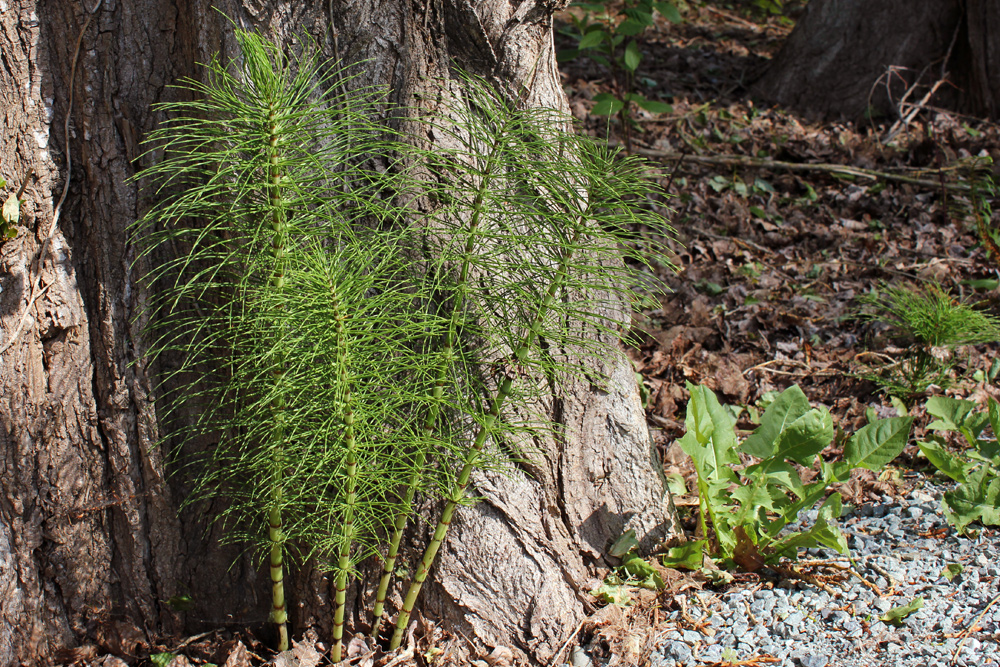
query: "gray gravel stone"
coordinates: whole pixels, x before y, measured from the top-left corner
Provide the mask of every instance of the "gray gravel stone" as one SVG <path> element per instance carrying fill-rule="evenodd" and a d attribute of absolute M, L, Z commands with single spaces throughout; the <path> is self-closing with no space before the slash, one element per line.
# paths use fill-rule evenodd
<path fill-rule="evenodd" d="M 827 667 L 829 660 L 825 655 L 814 654 L 805 656 L 799 659 L 799 662 L 802 667 Z"/>
<path fill-rule="evenodd" d="M 668 649 L 667 656 L 681 662 L 686 662 L 692 658 L 692 650 L 689 645 L 681 641 L 675 641 L 670 643 Z"/>
<path fill-rule="evenodd" d="M 854 576 L 832 585 L 833 594 L 799 582 L 771 578 L 765 570 L 761 587 L 736 587 L 718 595 L 723 604 L 712 608 L 711 626 L 717 631 L 714 640 L 692 630 L 675 610 L 667 618 L 678 627 L 664 635 L 663 644 L 650 660 L 653 667 L 678 667 L 698 664 L 692 657 L 721 659 L 724 648 L 734 652 L 738 661 L 771 654 L 790 667 L 929 667 L 950 665 L 958 641 L 945 635 L 965 631 L 1000 591 L 1000 530 L 979 527 L 979 538 L 960 537 L 949 526 L 942 537 L 925 535 L 931 528 L 948 526 L 940 513 L 940 495 L 950 487 L 927 485 L 902 502 L 886 498 L 880 503 L 863 505 L 844 514 L 839 523 L 853 550 L 853 568 L 882 592 L 880 597 Z M 1000 604 L 977 620 L 981 629 L 970 634 L 955 664 L 1000 667 Z M 924 598 L 924 608 L 906 619 L 899 628 L 882 622 L 878 617 L 891 609 L 908 603 L 916 596 Z M 939 575 L 947 563 L 962 563 L 964 572 L 950 582 Z M 841 558 L 830 550 L 810 549 L 809 558 Z M 799 530 L 811 525 L 810 513 L 802 512 Z M 700 605 L 691 598 L 689 608 L 697 609 Z"/>

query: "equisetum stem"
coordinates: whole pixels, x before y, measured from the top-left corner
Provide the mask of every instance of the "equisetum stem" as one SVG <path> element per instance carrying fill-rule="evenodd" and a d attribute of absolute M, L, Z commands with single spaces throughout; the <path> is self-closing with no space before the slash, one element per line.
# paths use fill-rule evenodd
<path fill-rule="evenodd" d="M 289 647 L 286 604 L 283 581 L 283 562 L 284 540 L 281 510 L 283 499 L 282 479 L 284 472 L 285 400 L 280 389 L 272 403 L 273 437 L 276 445 L 272 451 L 273 476 L 271 486 L 271 507 L 268 512 L 268 537 L 270 544 L 270 573 L 272 584 L 272 608 L 270 620 L 278 626 L 278 651 L 287 651 Z M 278 153 L 279 127 L 276 116 L 276 110 L 272 107 L 268 120 L 268 196 L 271 213 L 270 223 L 273 233 L 271 252 L 275 267 L 271 279 L 272 287 L 278 290 L 283 289 L 285 278 L 284 260 L 286 251 L 284 215 L 282 208 L 281 177 Z M 274 372 L 274 381 L 277 386 L 283 382 L 284 368 L 279 360 Z"/>
<path fill-rule="evenodd" d="M 333 304 L 337 332 L 337 361 L 339 372 L 338 382 L 343 389 L 343 402 L 344 406 L 343 419 L 344 428 L 343 441 L 347 452 L 346 463 L 347 478 L 346 483 L 347 498 L 342 527 L 342 537 L 336 580 L 335 611 L 333 633 L 333 647 L 331 653 L 332 662 L 336 663 L 341 661 L 346 597 L 346 587 L 350 562 L 350 553 L 354 535 L 354 518 L 356 502 L 357 474 L 357 447 L 354 425 L 354 416 L 347 364 L 347 344 L 343 316 L 340 311 L 336 294 L 333 294 Z"/>
<path fill-rule="evenodd" d="M 479 456 L 499 416 L 504 403 L 511 393 L 512 380 L 509 376 L 504 378 L 491 404 L 489 412 L 481 425 L 469 450 L 452 494 L 446 502 L 441 516 L 404 600 L 390 645 L 390 651 L 399 647 L 418 595 L 448 531 L 456 508 L 463 498 Z M 550 306 L 567 278 L 573 248 L 582 231 L 582 223 L 569 243 L 569 247 L 560 261 L 559 267 L 531 324 L 514 352 L 514 358 L 518 364 L 523 363 L 534 344 Z"/>
<path fill-rule="evenodd" d="M 402 535 L 406 525 L 419 478 L 419 473 L 415 472 L 411 478 L 404 496 L 404 505 L 405 511 L 400 511 L 396 516 L 382 575 L 380 580 L 373 612 L 373 621 L 370 635 L 377 639 L 384 613 L 384 605 L 392 575 L 394 571 Z M 416 470 L 422 469 L 426 463 L 426 451 L 421 447 L 413 463 Z M 432 409 L 436 421 L 437 410 Z"/>
<path fill-rule="evenodd" d="M 287 617 L 284 593 L 283 578 L 283 540 L 280 508 L 275 506 L 268 512 L 270 551 L 270 575 L 272 582 L 272 604 L 271 621 L 278 625 L 278 651 L 287 651 L 289 644 L 287 625 Z M 277 500 L 272 496 L 273 501 L 280 502 L 280 491 L 277 491 Z"/>
<path fill-rule="evenodd" d="M 477 231 L 483 215 L 485 198 L 494 177 L 495 157 L 501 146 L 496 142 L 488 156 L 482 179 L 472 206 L 473 213 L 470 219 L 460 274 L 456 289 L 451 316 L 431 397 L 431 406 L 422 428 L 425 443 L 430 437 L 436 428 L 449 368 L 453 360 L 459 324 L 464 304 L 472 256 L 477 238 Z M 398 554 L 401 538 L 407 522 L 415 493 L 427 459 L 426 447 L 421 446 L 414 459 L 414 471 L 408 483 L 402 507 L 395 519 L 386 559 L 376 596 L 371 633 L 372 638 L 377 638 L 383 618 L 385 601 Z"/>

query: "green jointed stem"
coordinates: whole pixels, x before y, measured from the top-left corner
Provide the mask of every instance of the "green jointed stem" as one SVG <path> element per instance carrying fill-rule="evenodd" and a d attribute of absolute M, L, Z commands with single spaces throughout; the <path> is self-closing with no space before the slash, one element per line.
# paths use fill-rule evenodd
<path fill-rule="evenodd" d="M 479 224 L 482 218 L 485 197 L 493 180 L 494 161 L 500 144 L 494 144 L 472 207 L 473 211 L 470 221 L 459 280 L 456 286 L 456 295 L 439 367 L 432 392 L 432 403 L 421 431 L 426 443 L 436 428 L 450 364 L 453 360 L 459 322 L 464 304 L 465 292 Z M 414 460 L 414 472 L 408 484 L 402 507 L 394 522 L 394 528 L 378 589 L 373 614 L 371 636 L 377 638 L 384 614 L 384 603 L 397 558 L 402 535 L 406 525 L 419 480 L 426 462 L 426 448 L 422 445 Z"/>
<path fill-rule="evenodd" d="M 284 422 L 285 402 L 282 392 L 276 391 L 277 398 L 272 403 L 272 416 L 274 420 L 273 436 L 277 445 L 273 451 L 273 476 L 271 492 L 272 506 L 268 513 L 270 552 L 270 571 L 272 583 L 272 604 L 271 621 L 278 625 L 278 651 L 285 651 L 289 649 L 286 606 L 283 582 L 283 543 L 281 506 L 283 502 L 282 478 L 284 465 L 283 443 L 285 436 Z M 285 233 L 280 182 L 281 177 L 278 155 L 278 142 L 279 128 L 276 118 L 276 111 L 272 108 L 268 120 L 269 125 L 268 152 L 268 198 L 271 210 L 271 226 L 273 233 L 271 252 L 275 265 L 271 279 L 272 287 L 281 290 L 285 280 Z M 283 365 L 278 364 L 274 373 L 275 385 L 281 385 L 284 373 Z"/>
<path fill-rule="evenodd" d="M 346 336 L 344 330 L 344 318 L 339 309 L 335 293 L 333 302 L 337 331 L 337 362 L 339 370 L 339 382 L 344 392 L 343 398 L 344 406 L 343 422 L 344 426 L 343 440 L 347 453 L 346 464 L 347 472 L 346 487 L 347 495 L 342 528 L 342 537 L 336 581 L 335 610 L 331 659 L 335 664 L 342 659 L 342 645 L 346 598 L 346 589 L 350 560 L 351 547 L 354 537 L 354 517 L 356 501 L 357 473 L 357 445 L 355 436 L 354 417 L 347 364 Z"/>
<path fill-rule="evenodd" d="M 492 430 L 504 403 L 511 393 L 512 381 L 510 377 L 506 377 L 501 384 L 492 402 L 490 410 L 476 435 L 459 475 L 453 494 L 446 502 L 432 539 L 427 548 L 405 598 L 390 645 L 391 651 L 399 647 L 418 595 L 447 533 L 455 510 L 463 498 L 479 456 Z M 569 249 L 561 260 L 557 274 L 550 285 L 534 319 L 514 353 L 517 363 L 523 362 L 531 350 L 549 308 L 566 279 L 572 253 Z M 571 248 L 579 235 L 579 230 L 570 244 Z"/>
<path fill-rule="evenodd" d="M 376 602 L 373 609 L 373 620 L 371 636 L 377 639 L 384 612 L 384 605 L 398 553 L 402 535 L 408 519 L 408 511 L 400 511 L 395 518 L 393 533 L 390 540 L 388 551 L 376 596 Z M 411 480 L 407 488 L 404 498 L 404 507 L 410 508 L 416 491 L 416 482 Z M 426 453 L 422 448 L 418 453 L 414 462 L 415 468 L 420 469 L 426 464 Z M 415 478 L 418 473 L 414 473 Z"/>
<path fill-rule="evenodd" d="M 288 650 L 287 614 L 285 604 L 283 581 L 283 554 L 281 516 L 280 509 L 274 507 L 269 512 L 269 538 L 271 542 L 270 557 L 270 574 L 272 582 L 272 604 L 271 621 L 278 625 L 279 641 L 279 651 Z"/>

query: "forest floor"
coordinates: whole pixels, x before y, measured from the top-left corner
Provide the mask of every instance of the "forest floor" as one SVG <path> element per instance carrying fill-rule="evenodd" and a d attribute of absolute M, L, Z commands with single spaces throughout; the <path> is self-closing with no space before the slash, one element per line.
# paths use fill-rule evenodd
<path fill-rule="evenodd" d="M 792 21 L 745 9 L 690 5 L 679 24 L 660 19 L 644 34 L 636 88 L 648 98 L 669 102 L 672 111 L 655 115 L 633 107 L 633 124 L 626 138 L 620 118 L 593 115 L 594 97 L 606 92 L 621 98 L 614 71 L 583 56 L 560 65 L 574 116 L 595 136 L 606 136 L 661 165 L 676 238 L 667 240 L 677 272 L 663 268 L 659 276 L 669 288 L 658 308 L 645 309 L 634 323 L 641 344 L 631 354 L 643 386 L 649 424 L 669 472 L 685 477 L 690 495 L 683 504 L 696 505 L 696 477 L 689 458 L 674 443 L 683 433 L 689 383 L 709 386 L 724 403 L 749 407 L 796 383 L 814 405 L 830 409 L 835 426 L 850 435 L 874 416 L 895 416 L 903 409 L 916 418 L 913 436 L 901 457 L 880 473 L 857 469 L 849 483 L 837 485 L 846 503 L 882 502 L 886 497 L 902 498 L 918 482 L 932 478 L 934 469 L 913 444 L 925 435 L 929 419 L 923 407 L 926 396 L 940 394 L 972 400 L 984 408 L 988 396 L 1000 399 L 1000 385 L 988 379 L 1000 352 L 997 343 L 934 351 L 953 364 L 949 380 L 899 402 L 866 376 L 909 358 L 912 343 L 887 322 L 872 317 L 860 298 L 885 286 L 917 288 L 938 285 L 954 299 L 995 314 L 1000 312 L 1000 263 L 980 243 L 970 193 L 953 186 L 963 184 L 961 166 L 977 155 L 1000 159 L 1000 127 L 980 119 L 926 106 L 905 123 L 897 117 L 851 121 L 818 119 L 753 100 L 753 83 L 790 33 Z M 655 627 L 639 633 L 609 630 L 596 621 L 578 638 L 654 636 Z M 631 612 L 632 623 L 654 623 L 658 613 Z M 560 37 L 562 49 L 576 46 L 569 24 Z M 821 454 L 825 460 L 837 460 L 840 438 Z M 627 653 L 620 641 L 606 655 Z M 745 418 L 737 428 L 755 428 Z M 693 512 L 685 526 L 694 531 Z"/>
<path fill-rule="evenodd" d="M 870 318 L 860 298 L 884 286 L 919 288 L 934 283 L 957 300 L 994 313 L 1000 312 L 1000 258 L 992 258 L 980 243 L 969 193 L 951 188 L 964 183 L 957 167 L 973 155 L 1000 158 L 1000 126 L 938 109 L 921 111 L 908 125 L 895 124 L 895 119 L 826 122 L 753 101 L 751 84 L 792 28 L 777 18 L 704 6 L 690 9 L 680 25 L 662 21 L 647 33 L 639 76 L 655 82 L 652 91 L 672 105 L 672 112 L 655 116 L 636 109 L 637 129 L 630 134 L 633 151 L 661 164 L 676 238 L 666 240 L 676 271 L 658 267 L 668 291 L 658 308 L 644 310 L 634 324 L 641 343 L 632 355 L 644 387 L 650 426 L 669 463 L 678 458 L 669 444 L 682 435 L 688 383 L 708 385 L 724 403 L 751 407 L 768 393 L 799 384 L 812 404 L 827 406 L 839 428 L 850 434 L 866 423 L 872 407 L 880 417 L 896 415 L 897 407 L 879 385 L 862 377 L 910 356 L 912 342 L 886 322 Z M 985 404 L 987 395 L 1000 399 L 1000 386 L 986 378 L 1000 350 L 995 343 L 936 351 L 954 363 L 947 388 L 935 386 L 907 400 L 910 415 L 917 416 L 916 440 L 924 435 L 923 397 L 939 392 Z M 624 144 L 619 121 L 589 114 L 593 95 L 613 89 L 611 73 L 582 57 L 561 66 L 573 113 L 593 132 Z M 832 172 L 831 165 L 921 180 L 921 184 Z M 865 501 L 865 484 L 841 491 L 849 502 Z M 793 169 L 743 165 L 747 158 L 796 165 Z M 915 463 L 916 447 L 911 444 L 898 463 L 903 472 Z M 877 484 L 876 492 L 885 494 L 893 485 Z"/>
<path fill-rule="evenodd" d="M 644 34 L 637 78 L 647 97 L 670 103 L 671 112 L 653 115 L 637 109 L 628 139 L 618 119 L 592 115 L 595 95 L 616 91 L 613 72 L 583 56 L 560 65 L 572 112 L 591 134 L 610 137 L 661 164 L 676 238 L 664 240 L 677 270 L 662 269 L 659 276 L 668 288 L 657 307 L 644 310 L 634 323 L 641 343 L 631 354 L 643 386 L 649 424 L 670 472 L 685 476 L 693 492 L 693 470 L 673 442 L 683 434 L 688 382 L 709 386 L 724 403 L 750 407 L 770 393 L 798 384 L 812 403 L 829 408 L 836 426 L 851 434 L 866 423 L 872 408 L 879 417 L 896 416 L 899 405 L 863 374 L 875 367 L 904 359 L 909 341 L 895 338 L 889 325 L 863 316 L 862 296 L 883 285 L 916 286 L 934 281 L 957 299 L 999 312 L 998 264 L 980 245 L 968 192 L 955 189 L 962 159 L 992 153 L 1000 159 L 1000 127 L 982 120 L 931 108 L 922 109 L 909 123 L 895 124 L 896 118 L 829 122 L 753 101 L 752 84 L 791 30 L 791 21 L 753 11 L 689 5 L 680 24 L 660 20 Z M 912 441 L 900 458 L 880 474 L 862 471 L 838 489 L 852 505 L 902 495 L 914 481 L 932 473 Z M 928 390 L 985 403 L 987 395 L 1000 399 L 1000 389 L 986 380 L 1000 346 L 988 344 L 954 350 L 951 385 Z M 215 635 L 163 650 L 187 653 L 195 665 L 213 659 L 235 667 L 255 663 L 253 642 L 221 644 Z M 447 664 L 434 643 L 447 644 L 447 633 L 427 631 L 419 664 Z M 596 620 L 574 637 L 578 645 L 599 636 L 623 638 Z M 915 396 L 906 406 L 917 419 L 913 436 L 922 437 L 928 423 L 922 400 Z M 824 165 L 838 165 L 925 181 L 917 183 L 836 170 Z M 650 608 L 630 614 L 633 623 L 656 623 Z M 319 656 L 306 642 L 299 664 L 318 664 Z M 483 657 L 482 665 L 508 665 L 502 653 Z M 745 159 L 772 160 L 772 166 L 747 166 Z M 572 48 L 572 38 L 558 34 L 559 48 Z M 839 453 L 832 446 L 822 456 L 834 460 Z M 571 642 L 558 658 L 569 661 Z M 395 664 L 389 655 L 375 664 Z"/>

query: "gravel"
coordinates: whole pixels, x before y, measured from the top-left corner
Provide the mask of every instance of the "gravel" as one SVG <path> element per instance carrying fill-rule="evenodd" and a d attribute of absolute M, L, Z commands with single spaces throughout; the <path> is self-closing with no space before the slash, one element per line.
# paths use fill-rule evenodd
<path fill-rule="evenodd" d="M 705 611 L 693 595 L 688 593 L 687 616 L 702 621 L 693 629 L 678 610 L 668 614 L 649 667 L 686 667 L 770 657 L 778 661 L 757 663 L 796 667 L 1000 667 L 1000 530 L 983 528 L 977 537 L 960 537 L 944 519 L 939 505 L 943 488 L 926 484 L 901 501 L 885 498 L 883 503 L 861 505 L 844 514 L 839 523 L 848 540 L 858 572 L 883 593 L 879 596 L 856 577 L 828 584 L 834 594 L 802 582 L 763 578 L 759 584 L 735 586 L 716 594 L 718 602 Z M 921 596 L 925 605 L 896 627 L 878 619 L 887 611 L 905 604 Z M 842 558 L 834 552 L 815 548 L 800 556 L 804 559 Z M 947 564 L 958 563 L 965 569 L 950 581 L 941 574 Z M 815 518 L 815 509 L 801 516 L 807 523 Z"/>

